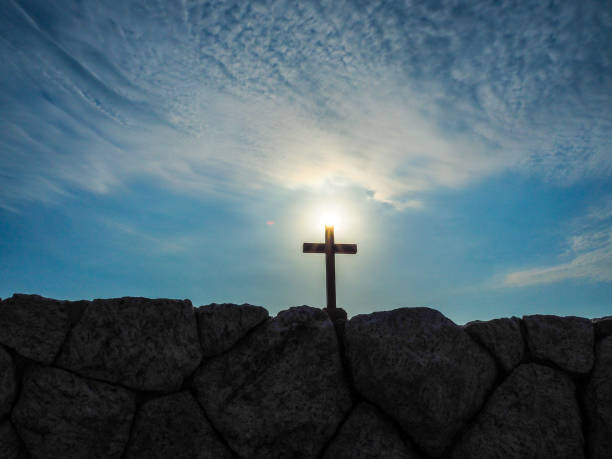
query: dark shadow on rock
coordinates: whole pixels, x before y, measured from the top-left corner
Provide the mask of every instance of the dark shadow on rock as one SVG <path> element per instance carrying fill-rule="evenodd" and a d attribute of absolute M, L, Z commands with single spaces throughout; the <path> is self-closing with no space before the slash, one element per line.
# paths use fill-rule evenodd
<path fill-rule="evenodd" d="M 437 457 L 448 447 L 454 436 L 481 407 L 496 378 L 496 363 L 490 355 L 469 337 L 465 331 L 437 311 L 427 308 L 404 308 L 391 311 L 354 316 L 345 326 L 345 348 L 349 365 L 357 391 L 396 420 L 411 439 L 430 456 Z"/>
<path fill-rule="evenodd" d="M 575 385 L 568 376 L 557 370 L 537 364 L 522 364 L 496 389 L 475 421 L 467 430 L 452 451 L 450 458 L 455 459 L 489 457 L 520 458 L 584 458 L 584 445 L 579 408 L 575 396 Z"/>
<path fill-rule="evenodd" d="M 264 323 L 236 346 L 223 354 L 204 362 L 198 371 L 195 380 L 197 398 L 214 426 L 241 457 L 290 457 L 313 458 L 318 456 L 351 406 L 351 397 L 343 375 L 336 334 L 333 325 L 323 311 L 308 307 L 296 307 L 279 313 L 275 318 Z"/>

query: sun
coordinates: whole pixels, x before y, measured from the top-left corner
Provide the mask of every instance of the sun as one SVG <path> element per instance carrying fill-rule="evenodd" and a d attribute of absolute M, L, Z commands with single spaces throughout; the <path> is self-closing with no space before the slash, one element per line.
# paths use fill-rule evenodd
<path fill-rule="evenodd" d="M 343 219 L 341 215 L 337 209 L 326 209 L 319 214 L 318 219 L 319 226 L 333 226 L 336 228 L 342 224 Z"/>

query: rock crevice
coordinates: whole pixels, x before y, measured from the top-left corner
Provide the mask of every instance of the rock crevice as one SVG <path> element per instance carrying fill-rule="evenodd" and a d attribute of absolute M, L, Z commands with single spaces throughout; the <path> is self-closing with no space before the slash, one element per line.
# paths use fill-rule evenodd
<path fill-rule="evenodd" d="M 34 295 L 16 295 L 0 302 L 0 457 L 9 459 L 62 457 L 114 459 L 149 458 L 414 458 L 523 457 L 612 458 L 612 331 L 610 317 L 595 319 L 533 315 L 457 325 L 437 311 L 429 308 L 405 308 L 345 318 L 343 313 L 331 320 L 326 311 L 306 306 L 290 308 L 270 318 L 264 308 L 250 305 L 214 304 L 194 308 L 189 300 L 126 298 L 73 302 L 49 299 Z"/>

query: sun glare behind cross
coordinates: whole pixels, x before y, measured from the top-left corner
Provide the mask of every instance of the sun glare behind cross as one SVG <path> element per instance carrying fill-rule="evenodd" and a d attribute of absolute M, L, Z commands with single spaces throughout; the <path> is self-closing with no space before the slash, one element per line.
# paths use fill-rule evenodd
<path fill-rule="evenodd" d="M 319 216 L 319 226 L 332 226 L 337 228 L 342 222 L 338 212 L 334 211 L 324 211 Z"/>

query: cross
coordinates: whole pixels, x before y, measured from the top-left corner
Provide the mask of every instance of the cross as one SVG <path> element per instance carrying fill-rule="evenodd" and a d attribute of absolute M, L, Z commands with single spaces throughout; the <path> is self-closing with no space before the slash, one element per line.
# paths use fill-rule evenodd
<path fill-rule="evenodd" d="M 326 263 L 326 279 L 327 301 L 327 307 L 328 311 L 333 313 L 336 308 L 335 271 L 335 261 L 334 256 L 336 253 L 341 254 L 357 254 L 357 244 L 334 244 L 334 226 L 325 225 L 325 243 L 303 243 L 303 253 L 325 253 Z"/>

